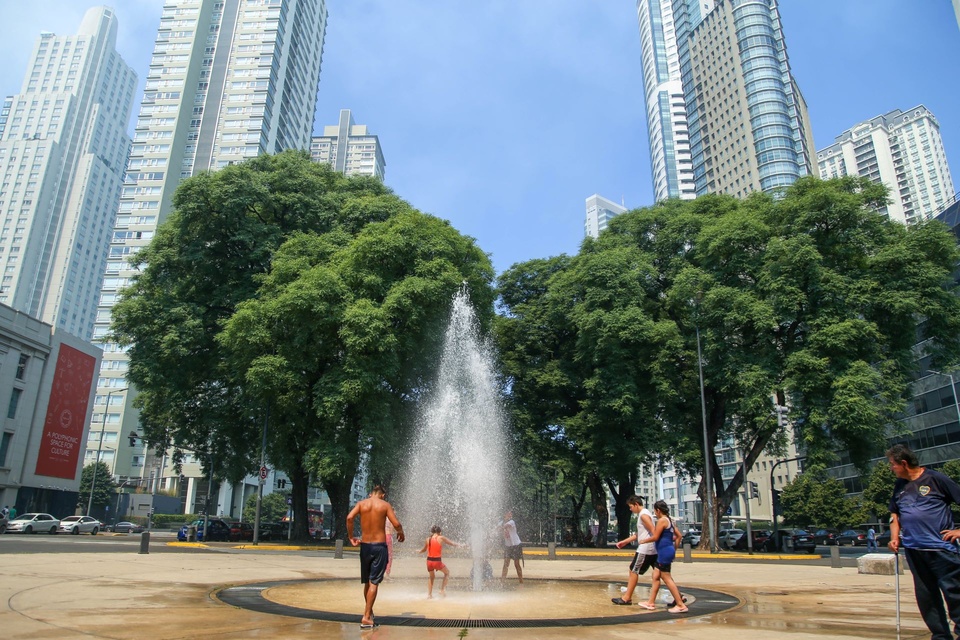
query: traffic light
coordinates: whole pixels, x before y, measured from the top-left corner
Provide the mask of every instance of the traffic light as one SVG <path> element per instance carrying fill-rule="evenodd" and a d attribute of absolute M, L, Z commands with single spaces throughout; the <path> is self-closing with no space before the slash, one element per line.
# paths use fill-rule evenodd
<path fill-rule="evenodd" d="M 138 435 L 135 431 L 131 431 L 129 436 L 129 440 L 130 444 L 131 447 L 136 446 L 136 440 L 139 436 Z"/>
<path fill-rule="evenodd" d="M 759 498 L 758 486 L 756 482 L 748 481 L 748 489 L 749 493 L 748 494 L 750 499 Z"/>
<path fill-rule="evenodd" d="M 286 485 L 286 479 L 281 478 L 277 478 L 277 488 L 283 489 Z"/>
<path fill-rule="evenodd" d="M 782 515 L 781 491 L 775 489 L 772 491 L 773 503 L 773 511 L 775 516 Z"/>

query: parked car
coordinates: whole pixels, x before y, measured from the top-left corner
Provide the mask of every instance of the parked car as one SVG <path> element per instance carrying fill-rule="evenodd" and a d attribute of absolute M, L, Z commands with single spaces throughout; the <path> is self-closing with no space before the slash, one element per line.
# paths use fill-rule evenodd
<path fill-rule="evenodd" d="M 717 542 L 720 547 L 730 549 L 737 539 L 744 534 L 744 531 L 739 529 L 723 529 L 718 532 L 717 537 Z"/>
<path fill-rule="evenodd" d="M 836 539 L 839 546 L 849 545 L 852 546 L 864 546 L 867 544 L 865 531 L 851 529 L 842 532 Z"/>
<path fill-rule="evenodd" d="M 196 527 L 196 538 L 198 542 L 215 541 L 229 541 L 230 537 L 230 524 L 219 518 L 209 518 L 210 536 L 204 536 L 204 519 L 198 519 L 187 525 L 183 525 L 178 532 L 177 537 L 179 541 L 186 541 L 188 538 L 188 528 L 191 526 Z"/>
<path fill-rule="evenodd" d="M 114 524 L 110 529 L 113 533 L 142 533 L 145 528 L 141 525 L 125 521 L 121 521 Z"/>
<path fill-rule="evenodd" d="M 83 533 L 89 533 L 93 535 L 97 535 L 103 526 L 98 520 L 88 516 L 68 516 L 60 521 L 58 531 L 62 533 L 68 533 L 76 535 Z"/>
<path fill-rule="evenodd" d="M 805 530 L 799 529 L 779 529 L 776 533 L 776 537 L 770 537 L 765 544 L 765 549 L 769 551 L 806 551 L 811 554 L 816 552 L 816 545 L 811 534 Z"/>
<path fill-rule="evenodd" d="M 752 533 L 753 543 L 752 548 L 756 551 L 761 551 L 765 549 L 766 543 L 770 536 L 770 532 L 763 530 L 756 530 L 751 532 Z M 743 551 L 747 550 L 747 536 L 744 535 L 735 541 L 733 549 Z"/>
<path fill-rule="evenodd" d="M 701 539 L 701 532 L 696 530 L 691 529 L 683 535 L 682 539 L 681 544 L 689 544 L 693 547 L 697 547 L 700 543 Z"/>
<path fill-rule="evenodd" d="M 885 549 L 889 543 L 891 539 L 891 533 L 889 529 L 881 533 L 877 534 L 876 541 L 879 548 Z"/>
<path fill-rule="evenodd" d="M 59 524 L 59 520 L 49 514 L 43 513 L 27 513 L 18 516 L 8 522 L 6 532 L 11 533 L 21 532 L 24 533 L 36 533 L 41 532 L 55 534 L 58 532 Z"/>
<path fill-rule="evenodd" d="M 261 522 L 259 529 L 259 540 L 266 541 L 286 540 L 288 527 L 287 523 L 275 522 Z"/>
<path fill-rule="evenodd" d="M 836 539 L 839 534 L 838 531 L 831 529 L 819 529 L 812 533 L 815 543 L 819 545 L 826 545 L 828 546 L 836 544 Z"/>
<path fill-rule="evenodd" d="M 229 524 L 230 529 L 229 536 L 230 541 L 253 541 L 253 525 L 247 522 L 234 522 Z"/>
<path fill-rule="evenodd" d="M 816 549 L 816 544 L 812 535 L 805 530 L 797 529 L 793 531 L 791 538 L 792 546 L 794 551 L 800 551 L 805 550 L 809 553 L 815 553 Z"/>

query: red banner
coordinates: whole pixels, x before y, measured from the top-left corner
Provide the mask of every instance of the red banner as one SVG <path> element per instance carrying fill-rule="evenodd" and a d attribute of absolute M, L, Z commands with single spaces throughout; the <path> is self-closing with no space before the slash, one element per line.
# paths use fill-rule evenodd
<path fill-rule="evenodd" d="M 69 346 L 61 343 L 56 366 L 35 473 L 39 475 L 68 479 L 76 479 L 78 460 L 86 445 L 82 439 L 90 392 L 94 380 L 95 358 Z"/>

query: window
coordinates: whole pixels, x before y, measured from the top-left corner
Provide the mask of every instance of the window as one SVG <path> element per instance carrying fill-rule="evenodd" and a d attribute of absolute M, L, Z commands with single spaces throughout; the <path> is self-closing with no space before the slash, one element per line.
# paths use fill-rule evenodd
<path fill-rule="evenodd" d="M 21 389 L 13 388 L 11 396 L 9 403 L 7 416 L 11 419 L 15 418 L 20 397 L 22 393 Z"/>
<path fill-rule="evenodd" d="M 26 367 L 29 357 L 25 354 L 20 354 L 16 374 L 15 376 L 17 380 L 24 380 Z"/>
<path fill-rule="evenodd" d="M 6 467 L 6 457 L 14 434 L 10 432 L 3 432 L 2 436 L 0 436 L 0 467 Z"/>

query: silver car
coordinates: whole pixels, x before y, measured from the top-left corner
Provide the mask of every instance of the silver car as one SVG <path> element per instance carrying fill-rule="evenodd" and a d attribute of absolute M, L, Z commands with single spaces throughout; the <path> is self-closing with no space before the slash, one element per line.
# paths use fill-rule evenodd
<path fill-rule="evenodd" d="M 88 516 L 70 516 L 61 520 L 59 526 L 58 531 L 62 533 L 68 533 L 76 535 L 83 533 L 89 533 L 96 536 L 103 526 L 98 520 Z"/>
<path fill-rule="evenodd" d="M 58 532 L 59 524 L 59 520 L 49 514 L 43 513 L 25 513 L 9 521 L 6 531 L 9 533 L 34 533 L 43 532 L 53 534 Z"/>

